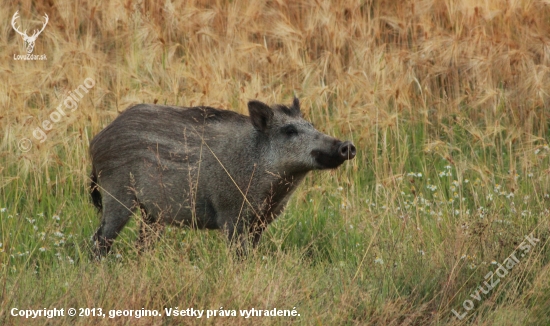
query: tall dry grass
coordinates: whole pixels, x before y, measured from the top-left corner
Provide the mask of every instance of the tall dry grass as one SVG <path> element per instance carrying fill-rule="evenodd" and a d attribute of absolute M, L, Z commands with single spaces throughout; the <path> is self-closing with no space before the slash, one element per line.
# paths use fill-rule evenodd
<path fill-rule="evenodd" d="M 450 116 L 465 117 L 475 125 L 468 128 L 474 141 L 487 142 L 502 128 L 509 130 L 511 139 L 530 142 L 546 137 L 548 127 L 548 34 L 548 5 L 541 1 L 487 1 L 483 4 L 473 1 L 425 1 L 389 2 L 361 1 L 316 2 L 254 1 L 248 2 L 174 1 L 112 2 L 105 4 L 84 1 L 76 3 L 9 3 L 0 15 L 2 22 L 3 63 L 0 102 L 2 109 L 3 147 L 12 148 L 17 139 L 29 134 L 77 86 L 88 76 L 97 81 L 94 91 L 71 117 L 56 125 L 52 133 L 80 132 L 88 126 L 94 134 L 129 105 L 142 102 L 155 102 L 184 105 L 211 105 L 244 112 L 248 99 L 257 98 L 270 102 L 286 101 L 294 91 L 303 99 L 306 115 L 328 130 L 336 128 L 342 133 L 354 132 L 365 147 L 374 149 L 377 131 L 395 129 L 403 118 L 433 123 Z M 42 62 L 12 61 L 12 55 L 22 53 L 22 41 L 8 23 L 16 10 L 20 10 L 22 29 L 35 29 L 42 14 L 47 12 L 51 21 L 39 39 L 34 53 L 46 53 L 49 60 Z M 38 146 L 49 148 L 64 140 L 52 135 L 52 140 Z"/>
<path fill-rule="evenodd" d="M 273 226 L 266 267 L 259 256 L 243 267 L 235 267 L 224 258 L 187 259 L 207 253 L 195 237 L 182 248 L 170 249 L 169 264 L 162 257 L 163 248 L 142 262 L 126 261 L 113 266 L 81 265 L 73 269 L 36 256 L 45 244 L 33 239 L 32 228 L 2 217 L 0 262 L 4 275 L 2 303 L 39 304 L 41 299 L 31 295 L 37 284 L 31 267 L 47 271 L 44 280 L 56 285 L 42 301 L 92 306 L 99 296 L 103 305 L 125 309 L 117 304 L 121 299 L 136 309 L 148 304 L 177 304 L 179 299 L 205 306 L 223 304 L 224 300 L 241 303 L 302 304 L 310 309 L 302 324 L 466 324 L 453 318 L 449 309 L 458 307 L 486 274 L 466 275 L 467 265 L 507 255 L 516 241 L 539 224 L 548 229 L 545 194 L 550 193 L 550 174 L 548 169 L 549 103 L 550 4 L 545 1 L 464 0 L 400 1 L 147 1 L 59 1 L 35 2 L 4 1 L 0 15 L 0 169 L 0 208 L 9 207 L 7 213 L 34 216 L 40 212 L 71 215 L 57 224 L 45 223 L 46 238 L 62 227 L 75 231 L 76 243 L 82 243 L 99 221 L 85 200 L 90 166 L 87 154 L 89 140 L 129 105 L 145 102 L 185 106 L 208 105 L 245 113 L 247 101 L 255 98 L 271 103 L 290 101 L 294 92 L 302 99 L 304 115 L 325 132 L 352 139 L 358 145 L 359 157 L 338 172 L 309 179 L 289 207 L 291 222 Z M 501 287 L 494 302 L 487 298 L 471 322 L 487 325 L 503 325 L 528 311 L 534 316 L 543 316 L 550 310 L 547 256 L 530 259 L 518 278 Z M 96 84 L 80 102 L 78 108 L 55 124 L 42 144 L 31 134 L 68 95 L 89 76 Z M 21 30 L 39 27 L 41 16 L 46 12 L 51 20 L 36 42 L 34 54 L 47 54 L 47 61 L 15 61 L 12 55 L 24 53 L 23 42 L 9 24 L 15 11 L 19 11 Z M 438 197 L 425 194 L 427 185 L 438 185 L 439 198 L 453 199 L 453 179 L 462 184 L 458 195 L 468 199 L 466 204 L 444 206 L 442 222 L 420 209 L 405 213 L 403 207 L 418 205 L 426 197 L 434 206 Z M 498 182 L 500 191 L 531 199 L 512 204 L 509 197 L 490 205 L 488 198 Z M 65 273 L 72 286 L 82 278 L 88 286 L 63 290 L 56 273 Z M 8 255 L 24 254 L 22 242 L 35 245 L 27 261 L 18 263 Z M 174 285 L 165 283 L 165 275 L 198 280 L 191 285 L 179 279 Z M 23 153 L 17 145 L 23 137 L 33 141 L 32 150 Z M 108 274 L 117 285 L 120 297 L 106 290 Z M 510 227 L 493 227 L 506 214 L 513 216 Z M 454 177 L 437 179 L 446 164 L 452 167 Z M 418 252 L 430 248 L 430 259 L 415 263 Z M 0 309 L 0 321 L 21 322 L 6 317 L 6 310 Z M 298 215 L 315 216 L 307 228 L 297 224 L 309 219 Z M 511 212 L 532 209 L 528 219 Z M 267 288 L 273 297 L 265 298 L 258 288 Z M 332 216 L 331 206 L 346 207 Z M 408 173 L 421 172 L 426 182 Z M 224 248 L 221 241 L 205 248 Z M 459 259 L 471 249 L 473 258 Z M 85 257 L 76 245 L 75 256 Z M 384 269 L 375 263 L 384 258 Z"/>

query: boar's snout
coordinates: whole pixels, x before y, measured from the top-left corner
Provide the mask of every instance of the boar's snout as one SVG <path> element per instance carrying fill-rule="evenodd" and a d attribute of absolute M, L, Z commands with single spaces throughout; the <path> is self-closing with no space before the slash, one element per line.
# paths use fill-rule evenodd
<path fill-rule="evenodd" d="M 349 141 L 344 141 L 340 146 L 338 150 L 339 155 L 345 160 L 349 160 L 354 158 L 356 155 L 356 149 L 354 145 Z"/>
<path fill-rule="evenodd" d="M 317 165 L 316 169 L 332 169 L 336 168 L 346 161 L 353 159 L 356 155 L 356 149 L 354 145 L 349 141 L 342 142 L 336 139 L 329 142 L 333 144 L 329 148 L 325 149 L 314 149 L 311 153 Z"/>

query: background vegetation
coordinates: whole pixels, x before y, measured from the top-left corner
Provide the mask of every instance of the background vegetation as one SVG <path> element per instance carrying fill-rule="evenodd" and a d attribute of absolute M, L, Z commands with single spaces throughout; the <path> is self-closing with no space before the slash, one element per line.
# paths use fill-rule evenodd
<path fill-rule="evenodd" d="M 161 1 L 57 1 L 4 1 L 0 13 L 0 289 L 0 324 L 75 325 L 102 324 L 163 325 L 178 324 L 431 325 L 550 325 L 550 252 L 548 248 L 550 191 L 550 79 L 550 7 L 547 1 L 461 0 L 380 1 L 281 1 Z M 293 91 L 301 97 L 304 114 L 322 131 L 355 142 L 359 156 L 334 172 L 313 173 L 297 191 L 284 214 L 270 227 L 258 250 L 244 262 L 233 261 L 221 233 L 170 229 L 154 250 L 138 257 L 133 247 L 138 225 L 133 221 L 117 241 L 112 255 L 99 264 L 90 260 L 87 242 L 100 220 L 90 201 L 87 188 L 91 163 L 87 153 L 89 140 L 126 108 L 135 103 L 159 103 L 184 106 L 208 105 L 246 113 L 246 101 L 257 98 L 269 103 L 290 103 Z M 257 318 L 68 318 L 26 320 L 9 316 L 11 307 L 22 309 L 65 308 L 142 309 L 184 308 L 209 309 L 291 309 L 295 306 L 301 317 Z M 491 272 L 532 232 L 541 241 L 499 284 L 479 301 L 469 297 Z M 55 124 L 41 144 L 31 134 L 69 94 L 89 76 L 97 82 L 74 111 Z M 38 28 L 45 12 L 51 21 L 37 40 L 33 54 L 47 54 L 46 61 L 16 61 L 12 56 L 25 53 L 21 37 L 14 32 L 9 22 L 18 9 L 22 30 Z M 461 321 L 450 310 L 464 313 L 463 300 L 472 299 L 475 305 Z M 26 153 L 17 146 L 25 137 L 34 142 Z"/>

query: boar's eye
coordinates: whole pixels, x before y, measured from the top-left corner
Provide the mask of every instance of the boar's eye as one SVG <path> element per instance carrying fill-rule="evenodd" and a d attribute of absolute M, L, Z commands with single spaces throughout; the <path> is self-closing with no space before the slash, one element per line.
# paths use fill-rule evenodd
<path fill-rule="evenodd" d="M 282 128 L 283 133 L 288 136 L 294 136 L 298 134 L 298 132 L 297 128 L 293 125 L 287 125 Z"/>

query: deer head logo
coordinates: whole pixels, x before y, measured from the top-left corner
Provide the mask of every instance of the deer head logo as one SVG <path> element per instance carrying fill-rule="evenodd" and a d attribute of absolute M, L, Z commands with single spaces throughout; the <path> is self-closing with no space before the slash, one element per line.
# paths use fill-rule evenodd
<path fill-rule="evenodd" d="M 39 31 L 35 29 L 33 34 L 29 37 L 26 33 L 26 29 L 24 32 L 20 32 L 17 27 L 16 25 L 16 21 L 19 16 L 18 15 L 18 11 L 16 11 L 12 18 L 11 24 L 15 31 L 22 36 L 28 54 L 32 53 L 34 49 L 35 42 L 38 36 L 39 36 L 46 26 L 49 20 L 49 18 L 47 14 L 45 14 L 44 19 L 45 17 L 45 22 L 44 22 L 41 30 Z"/>

